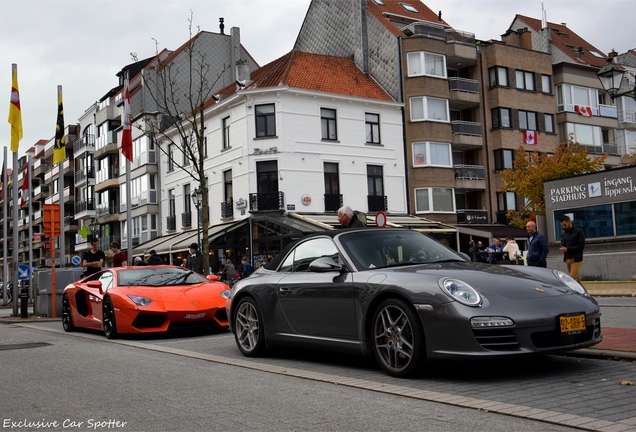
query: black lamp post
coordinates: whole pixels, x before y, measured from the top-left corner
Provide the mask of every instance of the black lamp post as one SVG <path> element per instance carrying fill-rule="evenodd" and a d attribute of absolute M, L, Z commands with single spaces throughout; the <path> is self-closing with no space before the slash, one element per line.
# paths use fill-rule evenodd
<path fill-rule="evenodd" d="M 198 187 L 193 191 L 192 198 L 193 202 L 197 210 L 197 243 L 201 248 L 200 229 L 200 208 L 202 200 L 202 192 L 200 187 Z"/>
<path fill-rule="evenodd" d="M 625 69 L 613 62 L 613 57 L 606 58 L 607 64 L 596 73 L 604 90 L 608 93 L 612 101 L 616 98 L 622 96 L 628 96 L 636 100 L 636 88 L 619 93 L 623 79 L 627 73 Z"/>

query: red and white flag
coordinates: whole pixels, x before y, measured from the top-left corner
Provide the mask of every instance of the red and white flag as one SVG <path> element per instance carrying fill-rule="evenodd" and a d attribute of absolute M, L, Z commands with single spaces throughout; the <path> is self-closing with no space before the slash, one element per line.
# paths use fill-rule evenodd
<path fill-rule="evenodd" d="M 529 130 L 525 130 L 524 132 L 523 130 L 523 136 L 524 144 L 536 145 L 538 142 L 538 131 Z"/>
<path fill-rule="evenodd" d="M 129 81 L 128 79 L 125 79 L 124 84 L 124 119 L 122 135 L 122 140 L 121 147 L 123 156 L 132 162 L 133 157 L 132 142 L 132 132 L 131 128 L 132 122 L 132 118 L 130 106 Z"/>
<path fill-rule="evenodd" d="M 590 106 L 574 105 L 574 108 L 575 112 L 582 116 L 590 117 L 593 115 L 592 110 Z"/>
<path fill-rule="evenodd" d="M 23 180 L 21 191 L 21 198 L 20 208 L 21 210 L 25 203 L 25 197 L 29 194 L 30 188 L 28 173 L 28 167 L 25 171 L 25 174 Z"/>

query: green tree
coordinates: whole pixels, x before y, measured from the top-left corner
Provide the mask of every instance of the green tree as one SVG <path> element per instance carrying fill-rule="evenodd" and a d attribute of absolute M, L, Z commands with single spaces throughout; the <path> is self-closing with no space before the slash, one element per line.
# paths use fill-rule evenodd
<path fill-rule="evenodd" d="M 586 146 L 580 145 L 571 139 L 569 141 L 561 143 L 555 150 L 554 154 L 540 153 L 536 151 L 528 152 L 522 145 L 518 149 L 512 170 L 506 170 L 501 173 L 506 185 L 499 191 L 504 192 L 513 192 L 519 196 L 525 198 L 525 203 L 519 206 L 519 210 L 508 210 L 507 217 L 512 225 L 523 229 L 528 220 L 539 215 L 545 215 L 546 210 L 545 205 L 544 182 L 550 180 L 602 170 L 607 154 L 592 158 L 588 154 Z"/>

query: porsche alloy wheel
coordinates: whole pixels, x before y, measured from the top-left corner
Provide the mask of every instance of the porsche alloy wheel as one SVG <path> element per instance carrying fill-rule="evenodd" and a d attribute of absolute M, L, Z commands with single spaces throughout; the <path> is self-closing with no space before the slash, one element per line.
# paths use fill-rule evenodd
<path fill-rule="evenodd" d="M 399 299 L 388 299 L 381 303 L 375 313 L 373 320 L 372 335 L 374 355 L 382 368 L 390 375 L 396 377 L 405 377 L 414 373 L 421 359 L 424 348 L 424 337 L 419 319 L 411 306 Z"/>
<path fill-rule="evenodd" d="M 115 315 L 115 311 L 112 302 L 110 298 L 106 298 L 104 301 L 103 312 L 103 327 L 105 336 L 109 339 L 113 339 L 117 337 L 117 332 Z"/>
<path fill-rule="evenodd" d="M 68 295 L 64 294 L 62 301 L 62 321 L 63 329 L 68 332 L 75 330 L 75 326 L 74 326 L 72 321 L 70 301 Z"/>
<path fill-rule="evenodd" d="M 234 320 L 235 338 L 238 347 L 243 354 L 249 357 L 257 356 L 263 353 L 265 345 L 264 338 L 264 333 L 262 325 L 262 320 L 255 300 L 250 297 L 245 297 L 240 300 Z"/>

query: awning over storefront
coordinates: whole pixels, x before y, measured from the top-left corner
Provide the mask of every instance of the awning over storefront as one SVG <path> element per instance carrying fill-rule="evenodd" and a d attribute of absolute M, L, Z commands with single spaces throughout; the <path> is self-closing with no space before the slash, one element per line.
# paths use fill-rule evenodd
<path fill-rule="evenodd" d="M 427 233 L 457 233 L 457 227 L 436 221 L 409 215 L 401 215 L 387 214 L 387 227 L 403 227 Z M 332 228 L 341 228 L 336 215 L 314 214 L 292 214 L 295 216 L 326 227 L 326 229 Z M 366 215 L 366 221 L 363 220 L 368 227 L 375 227 L 375 214 Z"/>
<path fill-rule="evenodd" d="M 509 226 L 501 225 L 474 225 L 455 225 L 460 234 L 470 235 L 474 237 L 485 238 L 489 240 L 495 238 L 504 239 L 510 235 L 517 240 L 525 240 L 527 237 L 527 232 L 521 229 Z"/>

